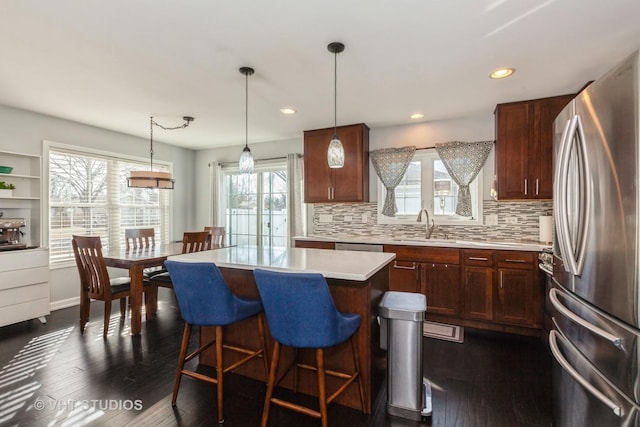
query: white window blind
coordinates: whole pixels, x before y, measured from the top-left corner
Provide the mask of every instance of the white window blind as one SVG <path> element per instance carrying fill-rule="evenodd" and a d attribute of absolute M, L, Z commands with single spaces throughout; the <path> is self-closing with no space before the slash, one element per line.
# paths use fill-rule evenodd
<path fill-rule="evenodd" d="M 124 229 L 129 228 L 154 227 L 157 243 L 169 242 L 170 218 L 170 191 L 133 188 L 127 186 L 127 178 L 131 170 L 148 170 L 149 165 L 144 162 L 120 158 L 116 155 L 101 154 L 52 147 L 49 151 L 49 243 L 51 264 L 73 261 L 74 257 L 71 242 L 71 235 L 100 235 L 103 247 L 107 249 L 111 246 L 125 246 Z M 154 169 L 168 171 L 170 166 L 154 163 Z"/>

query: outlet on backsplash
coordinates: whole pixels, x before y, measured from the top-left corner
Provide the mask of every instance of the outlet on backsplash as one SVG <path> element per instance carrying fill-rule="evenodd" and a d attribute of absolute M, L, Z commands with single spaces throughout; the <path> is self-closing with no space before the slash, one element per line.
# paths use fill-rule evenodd
<path fill-rule="evenodd" d="M 484 217 L 484 221 L 485 225 L 498 225 L 498 215 L 485 215 Z"/>
<path fill-rule="evenodd" d="M 333 221 L 333 215 L 329 214 L 320 214 L 318 217 L 318 221 L 321 223 L 332 223 Z"/>
<path fill-rule="evenodd" d="M 516 217 L 508 217 L 505 219 L 505 223 L 508 224 L 518 224 L 518 218 Z"/>

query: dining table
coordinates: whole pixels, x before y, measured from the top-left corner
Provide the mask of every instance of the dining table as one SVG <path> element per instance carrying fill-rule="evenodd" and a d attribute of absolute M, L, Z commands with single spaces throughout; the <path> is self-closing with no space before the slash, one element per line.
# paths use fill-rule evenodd
<path fill-rule="evenodd" d="M 152 267 L 162 266 L 164 262 L 169 256 L 181 254 L 183 246 L 182 242 L 173 242 L 175 243 L 157 244 L 150 247 L 134 248 L 126 249 L 122 247 L 109 248 L 103 255 L 105 263 L 108 267 L 127 269 L 131 280 L 130 299 L 130 309 L 131 335 L 137 335 L 141 333 L 142 321 L 142 308 L 144 285 L 144 269 Z M 155 313 L 157 306 L 157 295 L 148 295 L 146 305 L 146 317 Z M 214 245 L 212 249 L 223 247 L 220 245 Z"/>

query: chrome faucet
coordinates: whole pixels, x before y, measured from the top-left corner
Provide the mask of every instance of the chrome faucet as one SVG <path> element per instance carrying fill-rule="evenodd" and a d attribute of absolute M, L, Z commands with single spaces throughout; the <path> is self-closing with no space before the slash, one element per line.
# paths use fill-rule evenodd
<path fill-rule="evenodd" d="M 430 220 L 429 214 L 427 209 L 421 209 L 417 218 L 417 222 L 422 222 L 422 214 L 425 213 L 426 215 L 426 228 L 425 237 L 426 239 L 430 239 L 435 227 L 435 223 L 433 219 Z"/>

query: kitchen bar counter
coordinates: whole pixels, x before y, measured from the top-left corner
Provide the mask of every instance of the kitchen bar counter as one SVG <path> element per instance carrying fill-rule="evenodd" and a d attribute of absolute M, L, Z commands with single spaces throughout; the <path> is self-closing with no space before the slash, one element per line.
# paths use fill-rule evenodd
<path fill-rule="evenodd" d="M 379 349 L 379 329 L 377 319 L 377 308 L 383 294 L 388 290 L 389 264 L 396 256 L 392 253 L 369 253 L 297 248 L 263 248 L 239 246 L 168 257 L 172 260 L 183 262 L 213 262 L 218 266 L 230 290 L 238 296 L 258 299 L 259 295 L 253 276 L 253 269 L 258 268 L 295 272 L 319 272 L 326 278 L 336 306 L 339 311 L 355 313 L 361 315 L 362 323 L 356 335 L 356 343 L 360 351 L 360 366 L 365 395 L 365 412 L 370 413 L 383 384 L 385 372 L 385 353 Z M 259 339 L 255 322 L 249 320 L 225 327 L 225 343 L 259 349 Z M 325 351 L 325 366 L 349 370 L 354 369 L 348 341 Z M 315 373 L 298 370 L 298 387 L 300 392 L 317 396 L 317 379 Z M 266 382 L 262 361 L 254 360 L 233 372 Z M 335 402 L 360 410 L 360 399 L 355 382 Z M 200 355 L 200 364 L 215 366 L 215 349 L 209 349 Z M 214 335 L 214 328 L 202 327 L 200 341 L 209 341 Z M 313 352 L 300 351 L 301 363 L 315 364 Z M 293 389 L 293 376 L 290 372 L 279 385 Z M 281 357 L 281 366 L 286 366 L 293 356 L 293 352 L 285 352 Z M 327 390 L 335 390 L 337 386 L 332 377 L 327 377 Z M 234 362 L 239 357 L 231 353 L 225 355 L 225 364 Z M 268 336 L 269 358 L 274 343 Z"/>
<path fill-rule="evenodd" d="M 334 236 L 329 237 L 323 236 L 312 235 L 310 236 L 296 236 L 294 240 L 303 241 L 345 243 L 373 244 L 388 245 L 397 245 L 433 247 L 444 247 L 470 249 L 485 249 L 508 250 L 541 252 L 545 249 L 550 248 L 551 245 L 528 240 L 518 241 L 506 241 L 494 240 L 490 241 L 478 240 L 445 239 L 437 238 L 426 239 L 422 236 L 406 237 L 397 237 L 382 235 L 378 235 L 360 236 L 356 235 Z"/>

